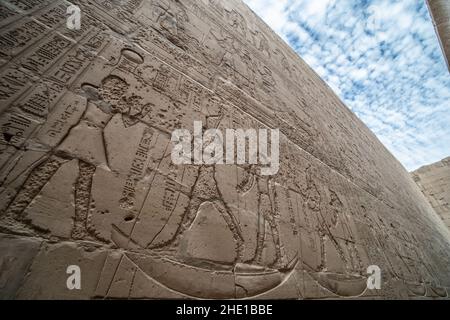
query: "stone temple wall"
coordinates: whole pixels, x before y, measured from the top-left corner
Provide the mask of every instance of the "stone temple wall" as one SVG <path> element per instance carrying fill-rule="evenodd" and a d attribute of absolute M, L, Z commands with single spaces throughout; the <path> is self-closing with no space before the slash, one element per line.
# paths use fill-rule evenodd
<path fill-rule="evenodd" d="M 5 0 L 0 2 L 0 208 L 0 297 L 5 298 L 281 298 L 328 298 L 351 297 L 386 298 L 447 297 L 450 293 L 450 234 L 407 172 L 367 128 L 293 50 L 240 1 L 194 0 L 99 0 L 73 1 L 81 10 L 81 30 L 67 29 L 67 1 L 33 0 Z M 192 129 L 194 121 L 201 121 L 204 128 L 280 129 L 280 167 L 277 175 L 262 175 L 257 165 L 175 165 L 171 159 L 171 135 L 174 129 Z M 376 264 L 381 270 L 381 289 L 367 289 L 367 267 Z M 81 272 L 81 289 L 68 290 L 69 266 L 77 266 Z"/>
<path fill-rule="evenodd" d="M 447 158 L 432 164 L 420 168 L 411 173 L 414 180 L 418 185 L 420 189 L 429 201 L 431 205 L 436 212 L 442 219 L 446 226 L 450 228 L 450 157 Z"/>
<path fill-rule="evenodd" d="M 433 23 L 444 57 L 447 67 L 450 71 L 450 11 L 450 1 L 446 0 L 426 0 L 430 15 L 432 19 Z"/>

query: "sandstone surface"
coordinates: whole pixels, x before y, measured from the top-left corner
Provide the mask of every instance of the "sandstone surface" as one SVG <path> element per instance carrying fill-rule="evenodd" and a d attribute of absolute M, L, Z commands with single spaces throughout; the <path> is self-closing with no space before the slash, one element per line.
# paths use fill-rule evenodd
<path fill-rule="evenodd" d="M 436 212 L 442 219 L 446 225 L 450 228 L 450 157 L 447 158 L 432 164 L 424 166 L 411 173 L 413 179 L 418 185 L 420 189 L 429 201 L 431 205 Z"/>
<path fill-rule="evenodd" d="M 0 297 L 33 299 L 152 298 L 258 298 L 297 299 L 353 297 L 372 298 L 446 298 L 450 293 L 450 233 L 404 168 L 303 60 L 241 1 L 189 0 L 52 1 L 48 0 L 5 0 L 0 3 L 0 233 Z M 258 165 L 174 165 L 171 159 L 171 135 L 174 129 L 192 129 L 194 121 L 202 121 L 204 128 L 280 129 L 280 169 L 274 176 L 261 175 Z M 81 30 L 67 29 L 67 9 L 71 4 L 80 6 Z M 377 265 L 382 273 L 380 290 L 367 289 L 368 266 Z M 67 268 L 74 265 L 81 269 L 81 289 L 67 289 Z"/>

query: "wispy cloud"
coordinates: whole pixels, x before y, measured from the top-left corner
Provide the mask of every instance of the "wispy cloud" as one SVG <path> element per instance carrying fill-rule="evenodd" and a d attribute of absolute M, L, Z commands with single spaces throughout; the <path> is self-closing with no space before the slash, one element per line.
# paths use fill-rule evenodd
<path fill-rule="evenodd" d="M 362 1 L 338 0 L 244 0 L 253 10 L 296 50 L 299 55 L 329 84 L 347 105 L 356 113 L 408 170 L 412 170 L 450 155 L 450 80 L 425 2 L 412 0 L 366 0 Z"/>

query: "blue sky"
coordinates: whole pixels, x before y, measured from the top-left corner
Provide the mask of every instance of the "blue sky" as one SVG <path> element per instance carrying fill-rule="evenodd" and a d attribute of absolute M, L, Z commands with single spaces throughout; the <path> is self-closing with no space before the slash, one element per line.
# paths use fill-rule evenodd
<path fill-rule="evenodd" d="M 450 155 L 450 77 L 424 0 L 373 0 L 243 0 L 291 46 L 333 89 L 352 111 L 356 113 L 403 165 L 410 171 L 423 165 L 438 161 Z"/>

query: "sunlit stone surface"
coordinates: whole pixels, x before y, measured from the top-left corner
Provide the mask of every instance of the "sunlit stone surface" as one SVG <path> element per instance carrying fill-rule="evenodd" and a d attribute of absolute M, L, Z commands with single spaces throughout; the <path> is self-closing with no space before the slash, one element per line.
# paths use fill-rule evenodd
<path fill-rule="evenodd" d="M 168 1 L 132 0 L 110 1 L 76 1 L 81 9 L 81 30 L 69 30 L 66 25 L 68 1 L 6 0 L 0 2 L 0 123 L 1 129 L 0 178 L 0 296 L 6 298 L 328 298 L 351 297 L 388 298 L 447 297 L 450 289 L 450 234 L 409 175 L 360 120 L 336 96 L 304 62 L 240 1 L 192 0 Z M 191 131 L 194 121 L 201 121 L 206 128 L 280 129 L 280 170 L 273 176 L 261 176 L 259 165 L 174 165 L 171 160 L 171 132 L 182 127 Z M 381 289 L 367 289 L 367 268 L 373 264 L 381 268 Z M 81 269 L 81 289 L 68 290 L 66 268 L 75 265 Z"/>
<path fill-rule="evenodd" d="M 450 72 L 450 15 L 450 1 L 446 0 L 426 0 L 430 14 L 433 21 L 434 27 L 440 43 L 447 66 Z"/>
<path fill-rule="evenodd" d="M 442 219 L 446 225 L 450 228 L 450 157 L 447 158 L 432 164 L 424 166 L 411 173 L 413 178 L 436 212 Z"/>

